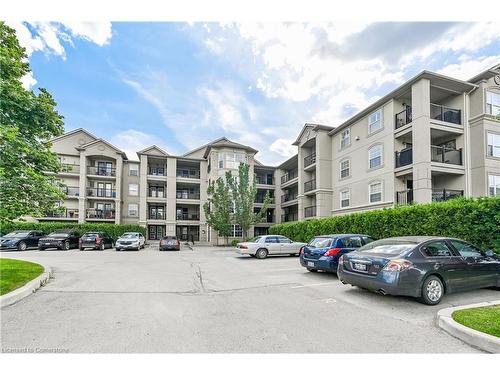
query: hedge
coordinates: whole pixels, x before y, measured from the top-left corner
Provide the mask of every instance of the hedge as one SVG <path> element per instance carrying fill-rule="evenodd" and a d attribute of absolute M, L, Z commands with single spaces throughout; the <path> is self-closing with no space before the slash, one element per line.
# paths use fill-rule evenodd
<path fill-rule="evenodd" d="M 5 234 L 17 230 L 39 230 L 47 234 L 57 230 L 75 230 L 81 234 L 86 233 L 84 232 L 98 231 L 104 232 L 108 234 L 115 240 L 121 235 L 126 232 L 139 232 L 146 236 L 146 228 L 139 225 L 131 224 L 119 224 L 97 223 L 85 223 L 81 224 L 64 222 L 5 222 L 0 225 L 0 233 Z"/>
<path fill-rule="evenodd" d="M 332 217 L 300 221 L 300 222 L 278 224 L 270 227 L 270 234 L 280 234 L 297 241 L 308 242 L 313 236 L 337 233 L 357 233 L 369 235 L 378 239 L 398 236 L 427 235 L 444 236 L 458 238 L 468 241 L 485 250 L 489 248 L 500 254 L 500 197 L 471 199 L 459 198 L 443 202 L 402 206 Z"/>

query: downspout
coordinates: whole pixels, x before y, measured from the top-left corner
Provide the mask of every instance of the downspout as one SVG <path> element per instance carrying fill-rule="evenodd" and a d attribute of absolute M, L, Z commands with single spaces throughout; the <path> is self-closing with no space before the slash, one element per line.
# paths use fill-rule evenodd
<path fill-rule="evenodd" d="M 465 144 L 466 159 L 465 177 L 466 181 L 465 188 L 466 186 L 465 197 L 467 198 L 471 197 L 471 152 L 470 129 L 469 125 L 470 111 L 470 95 L 479 87 L 476 86 L 466 93 L 464 99 L 464 109 L 466 113 L 464 113 L 464 128 Z"/>

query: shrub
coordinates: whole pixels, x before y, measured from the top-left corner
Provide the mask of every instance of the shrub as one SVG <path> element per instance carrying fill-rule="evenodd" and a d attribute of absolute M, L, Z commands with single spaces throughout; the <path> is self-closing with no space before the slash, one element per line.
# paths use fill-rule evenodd
<path fill-rule="evenodd" d="M 500 197 L 472 199 L 458 198 L 444 202 L 403 206 L 325 218 L 308 220 L 292 223 L 277 224 L 270 228 L 270 234 L 280 234 L 297 241 L 308 242 L 313 236 L 325 234 L 340 233 L 357 233 L 369 235 L 379 239 L 397 236 L 428 235 L 445 236 L 459 238 L 470 242 L 483 249 L 491 249 L 500 254 Z"/>
<path fill-rule="evenodd" d="M 95 231 L 99 231 L 107 233 L 115 240 L 121 235 L 126 232 L 139 232 L 145 235 L 146 233 L 146 228 L 135 224 L 119 224 L 97 223 L 83 223 L 83 224 L 64 222 L 41 222 L 37 223 L 27 222 L 5 222 L 1 224 L 0 229 L 1 233 L 5 234 L 17 230 L 39 230 L 47 234 L 57 230 L 76 230 L 81 235 L 86 232 Z"/>
<path fill-rule="evenodd" d="M 237 246 L 238 243 L 241 242 L 241 241 L 234 239 L 231 241 L 231 246 L 233 246 L 233 247 Z"/>

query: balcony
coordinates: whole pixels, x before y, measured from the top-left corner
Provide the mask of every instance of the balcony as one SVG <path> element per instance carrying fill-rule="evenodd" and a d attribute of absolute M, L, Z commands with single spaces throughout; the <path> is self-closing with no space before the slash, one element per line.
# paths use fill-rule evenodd
<path fill-rule="evenodd" d="M 314 217 L 316 216 L 316 206 L 309 206 L 304 208 L 304 216 L 305 218 Z"/>
<path fill-rule="evenodd" d="M 109 176 L 113 177 L 116 176 L 116 168 L 104 166 L 101 167 L 97 166 L 88 166 L 87 169 L 87 174 L 90 175 L 105 176 Z"/>
<path fill-rule="evenodd" d="M 316 189 L 316 182 L 315 178 L 304 183 L 304 192 L 308 192 Z"/>
<path fill-rule="evenodd" d="M 166 216 L 164 212 L 160 211 L 155 212 L 154 210 L 149 212 L 148 213 L 148 219 L 151 220 L 165 220 Z"/>
<path fill-rule="evenodd" d="M 430 118 L 436 120 L 447 122 L 459 125 L 461 125 L 461 110 L 452 108 L 442 105 L 435 104 L 431 103 L 430 106 Z"/>
<path fill-rule="evenodd" d="M 254 203 L 260 203 L 260 204 L 264 203 L 265 197 L 265 195 L 256 195 Z M 270 204 L 274 204 L 275 202 L 275 198 L 272 196 L 270 196 Z"/>
<path fill-rule="evenodd" d="M 60 172 L 63 173 L 79 174 L 80 172 L 80 165 L 62 163 L 62 168 Z"/>
<path fill-rule="evenodd" d="M 463 190 L 441 189 L 432 189 L 432 200 L 433 202 L 437 202 L 446 201 L 450 199 L 461 197 L 465 194 Z"/>
<path fill-rule="evenodd" d="M 61 189 L 62 192 L 68 197 L 77 197 L 80 195 L 79 191 L 79 187 L 75 187 L 63 186 Z"/>
<path fill-rule="evenodd" d="M 154 188 L 150 187 L 149 189 L 148 187 L 148 197 L 153 198 L 166 198 L 164 188 Z"/>
<path fill-rule="evenodd" d="M 396 204 L 401 205 L 408 205 L 413 203 L 413 189 L 407 189 L 405 190 L 396 192 Z"/>
<path fill-rule="evenodd" d="M 270 176 L 255 174 L 255 178 L 256 184 L 267 185 L 274 185 L 274 178 L 272 175 Z"/>
<path fill-rule="evenodd" d="M 410 147 L 403 150 L 395 152 L 395 162 L 396 168 L 412 164 L 412 148 Z"/>
<path fill-rule="evenodd" d="M 281 184 L 284 184 L 293 179 L 297 178 L 298 176 L 298 171 L 296 170 L 292 170 L 294 171 L 289 171 L 282 176 L 281 177 Z"/>
<path fill-rule="evenodd" d="M 115 210 L 113 209 L 95 209 L 91 208 L 86 210 L 86 218 L 89 219 L 112 220 L 115 219 Z"/>
<path fill-rule="evenodd" d="M 164 167 L 160 167 L 157 166 L 153 167 L 148 167 L 148 175 L 155 176 L 166 176 L 166 171 Z"/>
<path fill-rule="evenodd" d="M 182 190 L 178 190 L 176 193 L 176 198 L 179 199 L 190 199 L 199 200 L 200 198 L 200 192 L 198 191 L 192 192 L 194 191 Z"/>
<path fill-rule="evenodd" d="M 281 215 L 281 222 L 287 222 L 298 221 L 298 213 L 296 212 L 292 212 L 294 213 L 289 213 Z"/>
<path fill-rule="evenodd" d="M 308 168 L 307 167 L 312 165 L 316 163 L 316 153 L 314 152 L 308 156 L 307 155 L 304 159 L 304 168 Z"/>
<path fill-rule="evenodd" d="M 178 220 L 193 221 L 197 221 L 201 218 L 200 217 L 198 213 L 177 213 L 176 215 L 176 219 Z"/>
<path fill-rule="evenodd" d="M 86 190 L 87 197 L 111 198 L 116 198 L 116 191 L 115 189 L 101 188 L 97 188 L 87 187 Z"/>
<path fill-rule="evenodd" d="M 434 162 L 444 163 L 447 164 L 462 165 L 462 149 L 456 149 L 450 148 L 443 146 L 437 146 L 431 145 L 431 161 Z"/>
<path fill-rule="evenodd" d="M 282 195 L 281 198 L 281 203 L 284 203 L 297 199 L 297 195 L 296 193 L 294 194 L 290 194 Z"/>
<path fill-rule="evenodd" d="M 55 209 L 57 210 L 46 211 L 44 217 L 47 218 L 55 218 L 59 219 L 63 218 L 72 219 L 78 219 L 79 214 L 79 210 L 77 209 L 61 209 L 59 210 Z"/>
<path fill-rule="evenodd" d="M 410 106 L 407 106 L 404 110 L 400 112 L 395 115 L 395 129 L 401 128 L 402 127 L 408 124 L 412 121 L 412 110 Z"/>
<path fill-rule="evenodd" d="M 177 169 L 176 172 L 176 176 L 180 178 L 187 178 L 196 179 L 200 179 L 200 171 L 196 169 L 190 169 L 184 168 L 182 169 Z"/>

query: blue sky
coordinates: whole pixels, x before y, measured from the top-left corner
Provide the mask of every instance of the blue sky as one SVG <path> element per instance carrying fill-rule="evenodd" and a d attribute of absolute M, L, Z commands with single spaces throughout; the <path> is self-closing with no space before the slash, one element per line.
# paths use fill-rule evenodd
<path fill-rule="evenodd" d="M 52 93 L 65 120 L 66 130 L 83 127 L 125 150 L 130 157 L 136 157 L 133 153 L 154 143 L 173 154 L 180 154 L 223 135 L 261 150 L 256 157 L 268 164 L 278 164 L 294 153 L 292 143 L 305 122 L 314 122 L 335 126 L 423 69 L 435 71 L 464 79 L 500 62 L 500 23 L 351 23 L 346 24 L 272 23 L 224 24 L 208 23 L 10 23 L 16 30 L 21 44 L 27 48 L 33 75 L 24 79 L 25 86 L 30 88 L 45 87 Z"/>

